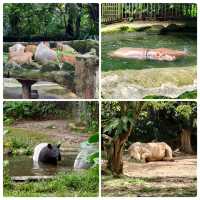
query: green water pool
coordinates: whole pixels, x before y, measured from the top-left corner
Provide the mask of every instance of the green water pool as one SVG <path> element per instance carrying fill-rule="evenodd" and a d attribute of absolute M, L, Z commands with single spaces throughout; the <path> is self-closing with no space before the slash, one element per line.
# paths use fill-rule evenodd
<path fill-rule="evenodd" d="M 133 69 L 137 70 L 142 69 L 159 68 L 180 67 L 197 66 L 197 38 L 195 34 L 181 33 L 176 33 L 165 35 L 154 35 L 148 34 L 144 32 L 115 32 L 117 33 L 102 34 L 102 71 L 110 71 L 122 69 Z M 185 50 L 188 52 L 188 56 L 180 59 L 173 62 L 161 61 L 139 60 L 130 59 L 112 58 L 108 56 L 108 53 L 122 47 L 145 48 L 169 48 L 179 50 Z"/>

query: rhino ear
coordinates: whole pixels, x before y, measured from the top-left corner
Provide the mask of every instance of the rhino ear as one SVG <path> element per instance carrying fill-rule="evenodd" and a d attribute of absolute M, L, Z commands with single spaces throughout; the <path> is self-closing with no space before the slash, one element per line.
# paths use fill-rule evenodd
<path fill-rule="evenodd" d="M 59 144 L 58 143 L 57 148 L 60 148 L 61 144 Z"/>
<path fill-rule="evenodd" d="M 52 145 L 50 144 L 49 144 L 46 146 L 50 149 L 52 149 Z"/>

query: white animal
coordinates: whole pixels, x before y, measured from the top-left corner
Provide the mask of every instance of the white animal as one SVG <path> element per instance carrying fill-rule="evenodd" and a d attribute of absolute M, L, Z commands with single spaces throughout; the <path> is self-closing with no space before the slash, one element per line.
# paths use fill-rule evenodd
<path fill-rule="evenodd" d="M 40 62 L 42 64 L 46 64 L 50 61 L 56 61 L 57 59 L 57 55 L 55 51 L 51 49 L 43 42 L 42 42 L 37 46 L 35 54 L 35 60 Z"/>
<path fill-rule="evenodd" d="M 172 153 L 172 150 L 170 146 L 164 142 L 157 142 L 146 143 L 136 142 L 131 145 L 128 150 L 129 154 L 130 157 L 135 159 L 138 160 L 146 162 L 157 161 L 174 161 Z"/>
<path fill-rule="evenodd" d="M 24 52 L 25 46 L 21 45 L 23 44 L 18 43 L 10 47 L 9 48 L 9 52 Z"/>

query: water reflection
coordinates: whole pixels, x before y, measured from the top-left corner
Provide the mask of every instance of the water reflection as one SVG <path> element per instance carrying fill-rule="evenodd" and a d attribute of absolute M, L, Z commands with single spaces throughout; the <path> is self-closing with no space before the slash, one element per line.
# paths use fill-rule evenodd
<path fill-rule="evenodd" d="M 74 161 L 76 157 L 76 154 L 72 154 L 74 155 L 70 155 L 62 156 L 62 160 L 56 165 L 47 164 L 39 163 L 41 162 L 37 163 L 33 162 L 32 157 L 33 156 L 17 156 L 9 157 L 5 158 L 8 159 L 10 163 L 9 166 L 9 170 L 10 176 L 31 176 L 54 175 L 59 172 L 65 172 L 68 170 L 74 169 L 73 168 Z"/>

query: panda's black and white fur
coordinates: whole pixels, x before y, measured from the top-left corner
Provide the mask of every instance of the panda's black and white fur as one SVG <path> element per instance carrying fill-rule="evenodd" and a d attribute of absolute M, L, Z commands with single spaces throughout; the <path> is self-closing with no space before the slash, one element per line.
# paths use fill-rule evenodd
<path fill-rule="evenodd" d="M 52 164 L 56 164 L 58 163 L 56 162 L 61 160 L 60 150 L 59 147 L 60 149 L 60 144 L 58 145 L 54 145 L 46 143 L 41 143 L 37 145 L 34 150 L 33 159 L 34 162 L 39 162 Z"/>

